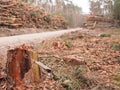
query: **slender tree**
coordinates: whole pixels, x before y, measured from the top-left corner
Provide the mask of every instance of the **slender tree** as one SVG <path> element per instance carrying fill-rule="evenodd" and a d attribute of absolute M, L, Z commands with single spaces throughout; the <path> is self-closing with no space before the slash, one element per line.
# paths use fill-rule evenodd
<path fill-rule="evenodd" d="M 115 0 L 114 5 L 114 12 L 113 10 L 114 15 L 114 19 L 119 20 L 120 20 L 120 0 Z"/>
<path fill-rule="evenodd" d="M 89 0 L 90 2 L 90 9 L 92 13 L 99 15 L 103 15 L 108 17 L 112 17 L 113 15 L 113 8 L 114 0 Z"/>

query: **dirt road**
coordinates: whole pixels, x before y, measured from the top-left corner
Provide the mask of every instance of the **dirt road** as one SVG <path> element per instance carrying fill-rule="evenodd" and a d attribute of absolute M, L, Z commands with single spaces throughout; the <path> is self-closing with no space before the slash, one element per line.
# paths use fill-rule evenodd
<path fill-rule="evenodd" d="M 81 28 L 75 28 L 77 29 L 62 30 L 58 31 L 46 32 L 31 34 L 19 35 L 15 36 L 3 37 L 0 38 L 0 56 L 1 54 L 0 59 L 0 63 L 3 62 L 1 63 L 5 62 L 1 60 L 7 59 L 6 58 L 7 54 L 7 50 L 10 48 L 13 48 L 18 47 L 23 44 L 29 45 L 33 45 L 38 44 L 45 40 L 50 40 L 48 39 L 56 38 L 66 33 L 68 33 L 76 31 L 81 30 Z"/>

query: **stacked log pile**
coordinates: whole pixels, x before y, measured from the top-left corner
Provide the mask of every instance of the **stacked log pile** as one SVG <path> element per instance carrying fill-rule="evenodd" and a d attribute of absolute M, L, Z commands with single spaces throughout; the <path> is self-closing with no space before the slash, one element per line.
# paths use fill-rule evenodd
<path fill-rule="evenodd" d="M 108 28 L 112 26 L 111 20 L 112 22 L 112 20 L 103 16 L 92 14 L 86 16 L 84 26 L 88 28 L 94 29 L 95 28 Z"/>
<path fill-rule="evenodd" d="M 106 18 L 103 16 L 101 16 L 92 14 L 90 15 L 85 19 L 88 21 L 92 21 L 95 22 L 93 21 L 104 22 L 111 22 L 111 20 L 107 18 Z"/>
<path fill-rule="evenodd" d="M 7 1 L 1 0 L 0 3 L 0 26 L 2 27 L 17 28 L 36 28 L 34 27 L 39 28 L 65 28 L 66 26 L 66 19 L 65 21 L 64 17 L 60 16 L 57 17 L 49 14 L 41 7 L 36 7 L 27 3 L 25 3 L 18 1 L 11 0 Z"/>

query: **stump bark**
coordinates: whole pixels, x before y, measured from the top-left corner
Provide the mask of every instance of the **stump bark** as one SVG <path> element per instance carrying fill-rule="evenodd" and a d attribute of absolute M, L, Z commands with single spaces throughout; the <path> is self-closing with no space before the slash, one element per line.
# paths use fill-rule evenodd
<path fill-rule="evenodd" d="M 24 83 L 23 79 L 24 81 L 26 77 L 25 75 L 27 75 L 25 74 L 29 72 L 29 70 L 32 70 L 32 72 L 28 74 L 26 74 L 30 76 L 33 75 L 32 83 L 33 82 L 35 82 L 40 80 L 40 71 L 38 65 L 34 64 L 33 61 L 37 61 L 38 57 L 37 59 L 37 53 L 34 53 L 25 49 L 17 48 L 13 50 L 9 50 L 8 53 L 7 58 L 8 56 L 7 61 L 7 73 L 8 77 L 10 77 L 15 84 L 15 85 L 19 85 Z M 29 79 L 31 79 L 30 77 Z"/>

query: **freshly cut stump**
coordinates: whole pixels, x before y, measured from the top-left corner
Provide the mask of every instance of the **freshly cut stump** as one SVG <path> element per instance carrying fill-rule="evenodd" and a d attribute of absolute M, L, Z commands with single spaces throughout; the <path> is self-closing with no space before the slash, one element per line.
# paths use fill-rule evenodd
<path fill-rule="evenodd" d="M 8 75 L 16 85 L 18 85 L 22 84 L 25 74 L 26 73 L 31 69 L 32 64 L 31 63 L 30 56 L 30 52 L 26 50 L 18 48 L 17 48 L 13 50 L 9 50 L 8 52 L 8 56 L 6 57 L 8 57 L 7 62 L 7 73 Z"/>

